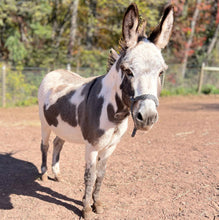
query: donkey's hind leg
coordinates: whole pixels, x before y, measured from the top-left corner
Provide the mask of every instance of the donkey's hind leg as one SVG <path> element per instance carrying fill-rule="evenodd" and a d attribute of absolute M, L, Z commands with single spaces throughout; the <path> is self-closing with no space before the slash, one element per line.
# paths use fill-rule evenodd
<path fill-rule="evenodd" d="M 61 181 L 60 169 L 59 164 L 60 152 L 62 149 L 64 142 L 64 140 L 63 140 L 57 136 L 56 137 L 53 142 L 53 151 L 52 168 L 53 172 L 55 176 L 55 180 L 57 181 Z"/>
<path fill-rule="evenodd" d="M 51 131 L 49 128 L 49 127 L 41 125 L 41 132 L 42 137 L 41 146 L 42 157 L 41 172 L 42 176 L 41 177 L 43 181 L 47 180 L 47 154 L 49 146 L 49 138 Z"/>

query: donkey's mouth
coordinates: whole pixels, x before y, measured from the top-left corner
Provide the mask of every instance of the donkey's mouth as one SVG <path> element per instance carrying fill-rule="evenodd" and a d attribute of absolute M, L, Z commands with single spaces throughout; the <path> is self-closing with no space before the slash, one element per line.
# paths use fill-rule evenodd
<path fill-rule="evenodd" d="M 151 125 L 142 124 L 137 122 L 135 123 L 136 129 L 145 131 L 149 131 L 153 126 L 153 124 Z"/>

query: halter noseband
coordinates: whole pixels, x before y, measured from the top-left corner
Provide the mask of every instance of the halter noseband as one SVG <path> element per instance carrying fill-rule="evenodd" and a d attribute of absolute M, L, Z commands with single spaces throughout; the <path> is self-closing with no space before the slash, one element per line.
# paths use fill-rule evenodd
<path fill-rule="evenodd" d="M 134 118 L 133 109 L 135 102 L 142 100 L 144 100 L 148 99 L 153 100 L 157 108 L 159 106 L 159 102 L 157 98 L 154 95 L 150 94 L 145 94 L 143 95 L 142 95 L 134 97 L 132 97 L 134 96 L 130 97 L 131 105 L 131 113 L 134 124 L 134 128 L 131 136 L 134 137 L 137 131 L 137 129 Z"/>

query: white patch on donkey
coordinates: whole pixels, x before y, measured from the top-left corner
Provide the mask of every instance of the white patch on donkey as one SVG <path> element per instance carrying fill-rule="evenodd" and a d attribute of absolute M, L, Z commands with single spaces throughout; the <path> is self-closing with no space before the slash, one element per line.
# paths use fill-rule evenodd
<path fill-rule="evenodd" d="M 85 192 L 83 200 L 83 209 L 82 211 L 84 218 L 88 218 L 92 211 L 91 207 L 92 203 L 96 213 L 102 213 L 103 209 L 102 204 L 99 199 L 99 192 L 104 176 L 108 157 L 112 154 L 121 138 L 127 129 L 128 123 L 128 117 L 131 113 L 134 124 L 133 137 L 137 130 L 149 130 L 158 119 L 157 107 L 159 103 L 158 99 L 161 89 L 160 76 L 167 67 L 161 54 L 161 49 L 167 45 L 172 31 L 173 21 L 173 8 L 170 4 L 165 8 L 160 23 L 154 30 L 148 38 L 145 34 L 145 23 L 140 26 L 138 10 L 136 4 L 131 4 L 125 13 L 123 20 L 121 50 L 119 55 L 112 48 L 109 60 L 109 70 L 107 74 L 103 76 L 86 79 L 74 73 L 64 70 L 58 70 L 48 73 L 43 80 L 40 86 L 38 94 L 39 106 L 39 114 L 41 122 L 42 142 L 41 141 L 42 161 L 41 170 L 43 179 L 47 179 L 47 154 L 49 146 L 49 137 L 52 130 L 57 135 L 53 143 L 54 147 L 52 165 L 56 180 L 60 180 L 60 174 L 59 161 L 60 153 L 65 141 L 83 143 L 87 146 L 85 155 L 86 165 L 84 177 L 85 183 Z"/>

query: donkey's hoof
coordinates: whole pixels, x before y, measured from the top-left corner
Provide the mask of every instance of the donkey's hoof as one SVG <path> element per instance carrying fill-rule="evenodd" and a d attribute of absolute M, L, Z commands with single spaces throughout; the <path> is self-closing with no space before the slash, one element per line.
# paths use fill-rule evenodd
<path fill-rule="evenodd" d="M 92 216 L 92 211 L 91 207 L 84 207 L 82 211 L 82 217 L 87 220 L 91 218 Z"/>
<path fill-rule="evenodd" d="M 95 213 L 98 214 L 102 214 L 104 211 L 103 205 L 100 201 L 96 201 L 93 206 L 94 208 Z"/>
<path fill-rule="evenodd" d="M 45 173 L 41 175 L 41 180 L 43 181 L 47 181 L 48 179 L 47 173 Z"/>
<path fill-rule="evenodd" d="M 62 176 L 60 175 L 55 175 L 55 179 L 54 177 L 55 181 L 60 182 L 62 181 Z"/>

